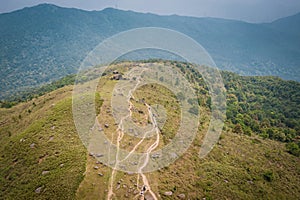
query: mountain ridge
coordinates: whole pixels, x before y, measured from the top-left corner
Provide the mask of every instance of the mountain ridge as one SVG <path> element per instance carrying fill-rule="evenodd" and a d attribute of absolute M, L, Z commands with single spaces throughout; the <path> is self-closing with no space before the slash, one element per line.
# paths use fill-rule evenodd
<path fill-rule="evenodd" d="M 189 16 L 174 14 L 160 14 L 149 12 L 141 12 L 128 9 L 129 10 L 118 9 L 120 8 L 107 7 L 100 10 L 87 10 L 79 8 L 71 7 L 67 7 L 59 6 L 55 4 L 49 3 L 43 3 L 32 6 L 26 7 L 8 12 L 2 13 L 0 13 L 0 15 L 3 14 L 7 14 L 19 11 L 26 9 L 37 8 L 37 7 L 44 8 L 50 7 L 55 8 L 73 9 L 76 10 L 88 12 L 94 12 L 113 11 L 119 11 L 136 13 L 143 14 L 149 14 L 164 17 L 169 17 L 173 16 L 182 17 L 192 18 L 201 19 L 218 19 L 232 21 L 237 21 L 250 24 L 271 24 L 275 22 L 281 21 L 283 19 L 291 18 L 296 16 L 300 17 L 300 11 L 294 14 L 293 14 L 283 17 L 278 18 L 273 20 L 269 22 L 249 22 L 242 20 L 225 18 L 217 17 L 205 17 L 193 16 Z"/>
<path fill-rule="evenodd" d="M 1 74 L 0 89 L 0 99 L 17 91 L 24 90 L 29 87 L 51 82 L 72 73 L 76 73 L 81 61 L 89 51 L 106 38 L 123 31 L 135 28 L 152 26 L 172 29 L 184 33 L 198 42 L 210 53 L 220 69 L 236 72 L 243 75 L 274 75 L 285 79 L 300 80 L 299 74 L 300 54 L 300 39 L 296 36 L 292 36 L 287 30 L 282 33 L 273 27 L 276 25 L 254 24 L 241 21 L 227 20 L 215 18 L 204 18 L 173 16 L 164 16 L 126 11 L 109 8 L 99 11 L 86 11 L 74 8 L 64 8 L 50 4 L 43 4 L 34 7 L 26 8 L 10 13 L 0 14 L 1 35 L 0 44 L 0 70 Z"/>

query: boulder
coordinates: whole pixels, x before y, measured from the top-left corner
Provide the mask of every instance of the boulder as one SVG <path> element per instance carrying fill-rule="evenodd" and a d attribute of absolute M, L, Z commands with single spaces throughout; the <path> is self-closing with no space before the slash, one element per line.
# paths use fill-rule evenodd
<path fill-rule="evenodd" d="M 42 175 L 45 175 L 51 172 L 49 171 L 44 171 L 43 170 Z"/>
<path fill-rule="evenodd" d="M 90 156 L 94 156 L 94 153 L 90 152 L 89 155 Z"/>
<path fill-rule="evenodd" d="M 52 141 L 54 138 L 54 136 L 50 136 L 49 141 Z"/>
<path fill-rule="evenodd" d="M 169 196 L 173 195 L 173 192 L 172 191 L 168 191 L 164 193 L 165 196 Z"/>
<path fill-rule="evenodd" d="M 31 143 L 33 144 L 30 144 L 30 148 L 34 148 L 35 147 L 35 143 Z"/>
<path fill-rule="evenodd" d="M 39 194 L 40 193 L 41 193 L 43 187 L 38 187 L 37 189 L 36 187 L 35 193 Z"/>
<path fill-rule="evenodd" d="M 98 173 L 98 175 L 102 177 L 104 175 L 102 173 Z"/>

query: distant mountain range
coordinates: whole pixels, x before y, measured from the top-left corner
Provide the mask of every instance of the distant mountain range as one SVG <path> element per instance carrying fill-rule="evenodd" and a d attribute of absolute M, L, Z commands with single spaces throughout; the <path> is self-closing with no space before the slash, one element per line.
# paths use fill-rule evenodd
<path fill-rule="evenodd" d="M 300 14 L 277 20 L 271 23 L 253 24 L 240 21 L 222 19 L 186 17 L 174 15 L 170 16 L 161 16 L 153 14 L 145 14 L 108 8 L 101 11 L 89 11 L 67 8 L 63 8 L 49 4 L 42 4 L 37 6 L 16 11 L 10 13 L 0 14 L 0 100 L 17 91 L 21 91 L 27 88 L 56 80 L 68 74 L 76 73 L 82 59 L 99 43 L 105 39 L 119 32 L 139 27 L 162 27 L 179 31 L 191 37 L 200 43 L 211 55 L 220 69 L 233 71 L 243 75 L 270 75 L 279 76 L 285 79 L 300 81 Z"/>

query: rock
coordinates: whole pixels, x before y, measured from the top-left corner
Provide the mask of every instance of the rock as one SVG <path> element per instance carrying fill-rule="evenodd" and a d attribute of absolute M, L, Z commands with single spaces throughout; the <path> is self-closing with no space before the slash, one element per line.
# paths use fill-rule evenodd
<path fill-rule="evenodd" d="M 133 175 L 135 173 L 131 172 L 127 172 L 128 175 Z"/>
<path fill-rule="evenodd" d="M 173 195 L 173 192 L 172 191 L 168 191 L 164 193 L 165 196 L 169 196 Z"/>
<path fill-rule="evenodd" d="M 49 171 L 44 171 L 43 170 L 42 175 L 45 175 L 51 172 Z"/>
<path fill-rule="evenodd" d="M 39 194 L 42 190 L 43 187 L 38 187 L 35 191 L 35 193 Z"/>
<path fill-rule="evenodd" d="M 161 157 L 160 156 L 160 154 L 158 153 L 154 154 L 151 155 L 151 156 L 153 159 Z"/>
<path fill-rule="evenodd" d="M 185 194 L 181 193 L 183 194 L 179 194 L 178 197 L 180 199 L 185 199 L 186 195 L 185 197 Z"/>
<path fill-rule="evenodd" d="M 98 166 L 94 166 L 94 169 L 97 170 L 100 168 Z"/>
<path fill-rule="evenodd" d="M 111 80 L 121 80 L 122 79 L 122 75 L 120 74 L 114 74 L 111 78 Z"/>
<path fill-rule="evenodd" d="M 135 195 L 139 193 L 139 191 L 138 190 L 134 190 L 133 193 Z"/>
<path fill-rule="evenodd" d="M 103 157 L 105 155 L 101 154 L 97 154 L 94 156 L 99 157 Z"/>
<path fill-rule="evenodd" d="M 171 153 L 170 152 L 170 157 L 174 159 L 179 157 L 178 156 L 175 152 Z"/>
<path fill-rule="evenodd" d="M 94 153 L 90 152 L 89 155 L 90 156 L 94 156 Z"/>
<path fill-rule="evenodd" d="M 111 165 L 111 166 L 115 164 L 115 161 L 113 161 L 108 164 Z"/>
<path fill-rule="evenodd" d="M 144 195 L 144 199 L 147 200 L 154 200 L 153 196 L 149 193 L 148 192 Z"/>
<path fill-rule="evenodd" d="M 109 128 L 109 124 L 105 124 L 105 126 L 104 124 L 105 128 Z"/>
<path fill-rule="evenodd" d="M 63 167 L 64 165 L 65 164 L 60 164 L 60 167 Z"/>
<path fill-rule="evenodd" d="M 148 186 L 144 185 L 143 184 L 142 191 L 146 191 L 147 189 L 147 187 Z"/>
<path fill-rule="evenodd" d="M 33 144 L 30 144 L 30 148 L 34 148 L 35 147 L 35 143 L 31 143 Z"/>
<path fill-rule="evenodd" d="M 102 177 L 104 175 L 102 173 L 98 173 L 98 175 Z"/>
<path fill-rule="evenodd" d="M 55 128 L 55 126 L 53 126 L 52 125 L 51 130 L 54 130 Z"/>
<path fill-rule="evenodd" d="M 49 141 L 52 141 L 54 138 L 54 136 L 51 136 L 49 139 Z"/>

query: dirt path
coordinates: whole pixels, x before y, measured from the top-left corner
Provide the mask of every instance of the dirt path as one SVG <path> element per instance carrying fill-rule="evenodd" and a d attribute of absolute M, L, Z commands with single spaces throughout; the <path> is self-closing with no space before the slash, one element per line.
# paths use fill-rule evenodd
<path fill-rule="evenodd" d="M 146 192 L 149 192 L 153 198 L 153 199 L 157 200 L 157 198 L 155 194 L 151 189 L 151 187 L 147 178 L 145 174 L 142 173 L 142 171 L 147 165 L 149 161 L 150 153 L 154 150 L 156 149 L 159 144 L 160 136 L 160 132 L 158 128 L 156 120 L 152 112 L 152 111 L 151 107 L 147 104 L 146 104 L 148 111 L 149 116 L 155 130 L 156 134 L 156 140 L 147 150 L 145 154 L 145 158 L 146 157 L 143 163 L 139 169 L 138 170 L 139 175 L 142 177 L 143 185 L 141 193 L 142 197 Z M 138 181 L 137 184 L 138 186 Z"/>
<path fill-rule="evenodd" d="M 138 197 L 140 196 L 143 200 L 144 198 L 144 193 L 149 192 L 153 198 L 153 199 L 157 200 L 157 198 L 155 194 L 151 189 L 151 187 L 147 178 L 145 174 L 143 174 L 143 170 L 147 165 L 149 161 L 150 153 L 157 148 L 160 138 L 159 131 L 156 120 L 152 112 L 152 111 L 151 107 L 147 104 L 145 104 L 147 107 L 149 117 L 153 125 L 152 129 L 146 132 L 143 137 L 133 148 L 130 152 L 123 160 L 119 160 L 119 151 L 120 143 L 124 135 L 124 132 L 123 123 L 125 119 L 132 116 L 132 111 L 134 107 L 130 100 L 135 98 L 134 97 L 132 93 L 137 89 L 140 84 L 141 80 L 138 80 L 135 86 L 132 90 L 130 90 L 127 97 L 127 101 L 129 105 L 128 110 L 129 112 L 130 113 L 122 118 L 121 119 L 117 129 L 118 139 L 117 137 L 117 142 L 116 147 L 117 145 L 116 159 L 115 166 L 112 172 L 109 185 L 107 199 L 110 200 L 114 197 L 113 186 L 114 181 L 117 170 L 116 170 L 118 165 L 122 162 L 129 158 L 135 151 L 138 147 L 145 139 L 147 137 L 148 133 L 155 131 L 156 135 L 156 141 L 149 147 L 144 155 L 140 160 L 141 165 L 138 169 L 138 174 L 142 177 L 143 185 L 140 194 L 136 196 Z M 139 186 L 138 181 L 139 183 L 139 179 L 138 177 L 137 186 L 137 190 Z M 144 71 L 143 69 L 142 72 Z"/>

